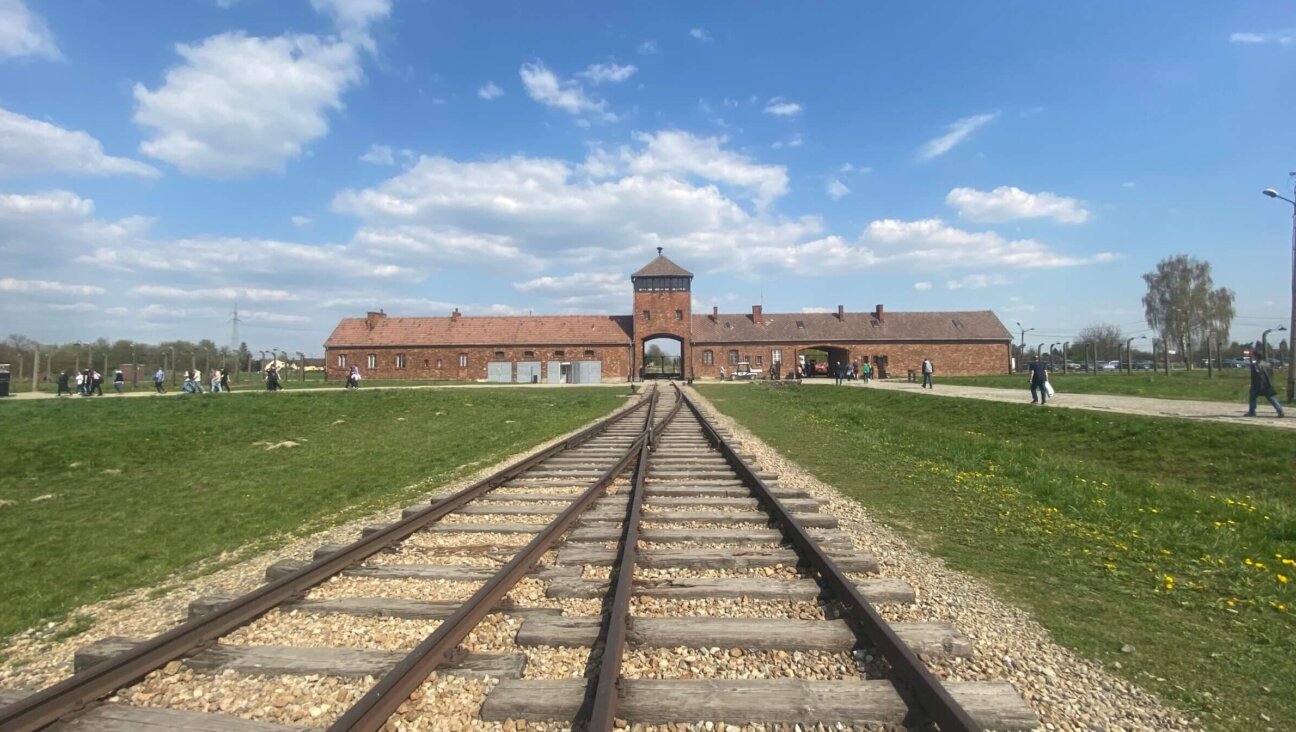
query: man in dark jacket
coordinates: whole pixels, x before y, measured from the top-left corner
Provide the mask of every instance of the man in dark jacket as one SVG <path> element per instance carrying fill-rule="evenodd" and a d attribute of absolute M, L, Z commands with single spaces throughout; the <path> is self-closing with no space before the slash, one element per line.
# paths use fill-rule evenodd
<path fill-rule="evenodd" d="M 1272 366 L 1266 359 L 1266 355 L 1262 347 L 1255 350 L 1255 355 L 1251 363 L 1251 384 L 1249 398 L 1249 410 L 1245 416 L 1256 416 L 1257 397 L 1264 396 L 1277 412 L 1279 418 L 1284 417 L 1284 411 L 1276 395 L 1277 393 L 1273 385 L 1273 371 Z"/>
<path fill-rule="evenodd" d="M 1045 404 L 1047 400 L 1047 391 L 1048 371 L 1047 366 L 1038 356 L 1028 365 L 1030 384 L 1030 389 L 1032 397 L 1031 403 Z"/>

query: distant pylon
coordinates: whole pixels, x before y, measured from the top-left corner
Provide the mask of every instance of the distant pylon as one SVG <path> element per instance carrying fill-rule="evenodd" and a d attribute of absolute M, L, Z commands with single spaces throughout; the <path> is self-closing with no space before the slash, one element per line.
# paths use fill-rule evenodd
<path fill-rule="evenodd" d="M 236 352 L 238 351 L 240 345 L 239 332 L 239 324 L 241 321 L 238 315 L 238 311 L 237 302 L 236 302 L 231 320 L 232 326 L 232 336 L 231 349 Z"/>

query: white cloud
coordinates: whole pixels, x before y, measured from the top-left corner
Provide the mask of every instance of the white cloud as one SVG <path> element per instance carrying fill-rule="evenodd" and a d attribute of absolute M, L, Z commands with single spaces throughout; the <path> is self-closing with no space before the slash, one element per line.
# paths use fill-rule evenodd
<path fill-rule="evenodd" d="M 633 65 L 618 65 L 614 62 L 606 64 L 591 64 L 586 70 L 576 73 L 576 76 L 587 79 L 592 84 L 597 85 L 607 83 L 620 83 L 626 80 L 637 71 L 637 67 Z"/>
<path fill-rule="evenodd" d="M 372 164 L 389 166 L 396 165 L 395 152 L 391 146 L 374 144 L 371 144 L 367 151 L 359 158 L 360 161 Z"/>
<path fill-rule="evenodd" d="M 1090 213 L 1079 200 L 1046 192 L 1033 194 L 1011 186 L 1000 186 L 989 192 L 963 187 L 952 189 L 945 200 L 948 204 L 958 209 L 960 217 L 976 222 L 997 223 L 1022 219 L 1051 218 L 1060 223 L 1079 224 L 1088 220 Z"/>
<path fill-rule="evenodd" d="M 31 11 L 23 0 L 0 0 L 0 57 L 16 57 L 41 56 L 51 59 L 60 59 L 60 53 L 43 18 Z"/>
<path fill-rule="evenodd" d="M 623 272 L 577 272 L 560 276 L 547 276 L 513 284 L 513 288 L 519 292 L 538 296 L 571 312 L 579 311 L 590 312 L 618 312 L 624 309 L 624 304 L 631 294 L 630 283 Z"/>
<path fill-rule="evenodd" d="M 803 136 L 800 134 L 796 134 L 786 141 L 777 141 L 770 146 L 774 149 L 793 148 L 801 147 L 804 143 Z"/>
<path fill-rule="evenodd" d="M 354 235 L 351 245 L 357 249 L 380 258 L 417 261 L 426 266 L 481 267 L 489 269 L 509 267 L 516 269 L 538 269 L 542 266 L 539 259 L 523 252 L 515 245 L 510 237 L 469 232 L 448 227 L 437 228 L 407 225 L 391 227 L 363 227 Z"/>
<path fill-rule="evenodd" d="M 831 312 L 829 308 L 821 306 L 807 306 L 800 309 L 800 313 L 815 314 L 822 314 Z"/>
<path fill-rule="evenodd" d="M 652 55 L 658 53 L 658 43 L 654 40 L 650 39 L 642 42 L 637 49 L 639 54 L 646 55 Z"/>
<path fill-rule="evenodd" d="M 304 227 L 311 225 L 314 221 L 312 218 L 300 215 L 295 215 L 291 217 L 291 221 L 295 226 Z"/>
<path fill-rule="evenodd" d="M 931 290 L 933 286 L 931 282 L 927 281 L 921 281 L 913 283 L 913 289 L 920 292 L 925 291 Z"/>
<path fill-rule="evenodd" d="M 1121 184 L 1122 188 L 1130 189 L 1135 188 L 1137 184 L 1132 181 L 1126 181 Z"/>
<path fill-rule="evenodd" d="M 976 130 L 996 119 L 1000 114 L 996 112 L 976 115 L 961 119 L 949 125 L 946 134 L 928 141 L 919 149 L 918 158 L 921 161 L 931 160 L 944 154 L 967 139 Z"/>
<path fill-rule="evenodd" d="M 489 81 L 477 90 L 477 95 L 484 100 L 492 100 L 504 95 L 504 91 L 492 81 Z"/>
<path fill-rule="evenodd" d="M 1281 45 L 1289 45 L 1296 41 L 1296 31 L 1292 30 L 1259 33 L 1253 32 L 1235 32 L 1230 34 L 1229 38 L 1230 42 L 1250 45 L 1274 43 Z"/>
<path fill-rule="evenodd" d="M 77 302 L 73 303 L 61 303 L 49 304 L 49 309 L 57 311 L 74 312 L 78 312 L 85 313 L 98 311 L 99 307 L 97 304 L 85 302 Z"/>
<path fill-rule="evenodd" d="M 69 130 L 0 108 L 0 178 L 51 173 L 71 173 L 91 175 L 127 174 L 148 177 L 158 177 L 159 171 L 151 166 L 131 159 L 105 155 L 101 143 L 86 132 Z"/>
<path fill-rule="evenodd" d="M 836 178 L 830 178 L 827 183 L 825 189 L 827 194 L 834 200 L 839 200 L 850 193 L 850 189 L 846 185 Z"/>
<path fill-rule="evenodd" d="M 870 173 L 874 170 L 870 167 L 864 166 L 857 167 L 850 162 L 845 163 L 839 168 L 839 172 L 843 174 L 857 173 L 861 175 L 865 175 Z"/>
<path fill-rule="evenodd" d="M 250 323 L 264 323 L 286 325 L 306 324 L 312 322 L 311 318 L 307 316 L 261 311 L 252 311 L 242 312 L 239 313 L 240 318 Z"/>
<path fill-rule="evenodd" d="M 55 281 L 33 280 L 22 280 L 10 278 L 0 279 L 0 292 L 88 296 L 101 295 L 107 292 L 103 287 L 87 285 L 72 285 Z"/>
<path fill-rule="evenodd" d="M 804 109 L 802 105 L 798 103 L 790 102 L 781 97 L 774 97 L 768 102 L 763 111 L 767 114 L 787 117 L 799 115 Z"/>
<path fill-rule="evenodd" d="M 950 280 L 946 282 L 946 288 L 951 290 L 964 289 L 982 289 L 993 286 L 1002 286 L 1008 284 L 1010 280 L 1002 275 L 970 274 L 958 280 Z"/>
<path fill-rule="evenodd" d="M 236 32 L 209 37 L 197 45 L 177 45 L 183 63 L 168 70 L 163 84 L 154 91 L 139 83 L 133 88 L 136 101 L 135 123 L 149 132 L 140 149 L 147 155 L 173 164 L 187 174 L 218 178 L 231 178 L 259 172 L 282 172 L 287 161 L 298 158 L 306 145 L 328 133 L 328 111 L 342 109 L 341 94 L 360 81 L 362 76 L 355 46 L 345 41 L 326 41 L 310 35 L 291 35 L 272 38 L 254 38 Z M 337 2 L 329 6 L 344 7 L 347 3 Z"/>
<path fill-rule="evenodd" d="M 333 19 L 343 38 L 350 42 L 373 52 L 374 43 L 368 32 L 372 24 L 388 17 L 391 11 L 391 0 L 311 0 L 312 7 L 318 12 L 328 15 Z"/>
<path fill-rule="evenodd" d="M 709 41 L 713 39 L 709 32 L 701 28 L 692 28 L 689 32 L 690 37 L 700 41 Z"/>
<path fill-rule="evenodd" d="M 545 105 L 559 109 L 573 115 L 589 113 L 601 116 L 605 121 L 614 121 L 616 116 L 606 112 L 606 102 L 588 97 L 579 83 L 572 80 L 562 80 L 542 63 L 542 62 L 523 64 L 519 73 L 525 89 L 532 99 Z"/>
<path fill-rule="evenodd" d="M 642 174 L 670 173 L 694 175 L 704 179 L 723 183 L 749 190 L 759 205 L 765 205 L 788 192 L 787 170 L 784 166 L 756 164 L 748 157 L 721 148 L 728 139 L 724 137 L 698 137 L 686 132 L 675 130 L 664 130 L 655 134 L 637 133 L 634 138 L 646 146 L 642 151 L 631 153 L 622 150 L 630 171 Z"/>
<path fill-rule="evenodd" d="M 142 285 L 130 289 L 128 294 L 135 296 L 170 299 L 247 301 L 254 302 L 285 302 L 299 299 L 293 293 L 279 289 L 269 289 L 234 287 L 208 288 L 186 288 L 156 285 Z"/>

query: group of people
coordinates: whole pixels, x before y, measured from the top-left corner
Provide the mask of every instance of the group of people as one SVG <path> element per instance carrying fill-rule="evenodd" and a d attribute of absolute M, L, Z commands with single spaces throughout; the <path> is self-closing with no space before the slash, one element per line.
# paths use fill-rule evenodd
<path fill-rule="evenodd" d="M 189 369 L 184 372 L 184 379 L 182 385 L 182 392 L 188 394 L 199 393 L 205 393 L 203 382 L 203 375 L 201 370 Z M 231 390 L 228 378 L 228 370 L 224 368 L 212 369 L 207 381 L 208 387 L 211 393 L 227 392 Z M 166 393 L 166 371 L 160 366 L 153 375 L 153 380 L 156 392 L 160 394 Z M 116 373 L 121 374 L 120 370 Z"/>
<path fill-rule="evenodd" d="M 75 378 L 76 393 L 82 396 L 98 395 L 103 396 L 102 384 L 103 378 L 101 373 L 93 369 L 86 369 L 76 373 Z M 64 370 L 57 379 L 57 396 L 74 394 L 71 387 L 73 380 L 71 373 Z M 124 376 L 122 370 L 118 369 L 114 372 L 113 385 L 117 395 L 122 393 L 124 381 Z"/>
<path fill-rule="evenodd" d="M 839 385 L 846 381 L 860 380 L 866 384 L 874 378 L 874 367 L 866 360 L 862 362 L 854 360 L 849 365 L 839 362 L 835 366 L 833 373 L 836 379 L 836 383 Z"/>
<path fill-rule="evenodd" d="M 352 365 L 348 373 L 346 380 L 345 388 L 355 390 L 359 385 L 362 377 L 359 367 L 355 365 Z M 721 369 L 722 376 L 720 378 L 724 379 L 723 366 Z"/>

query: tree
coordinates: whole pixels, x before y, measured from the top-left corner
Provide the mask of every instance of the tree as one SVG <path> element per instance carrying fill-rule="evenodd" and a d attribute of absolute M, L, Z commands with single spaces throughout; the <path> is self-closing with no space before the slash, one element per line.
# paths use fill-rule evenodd
<path fill-rule="evenodd" d="M 1084 353 L 1086 346 L 1095 346 L 1095 360 L 1103 360 L 1104 356 L 1115 356 L 1124 343 L 1123 333 L 1118 326 L 1103 323 L 1085 327 L 1079 331 L 1077 341 L 1070 347 Z"/>
<path fill-rule="evenodd" d="M 1213 288 L 1210 264 L 1185 255 L 1177 255 L 1159 262 L 1155 271 L 1142 275 L 1149 289 L 1143 300 L 1146 319 L 1150 327 L 1159 333 L 1163 343 L 1178 345 L 1181 357 L 1187 368 L 1191 369 L 1194 345 L 1213 337 L 1218 342 L 1227 341 L 1231 322 L 1235 316 L 1233 291 L 1227 288 Z"/>
<path fill-rule="evenodd" d="M 666 355 L 662 348 L 656 344 L 650 344 L 645 351 L 647 357 L 654 358 L 661 358 Z"/>

